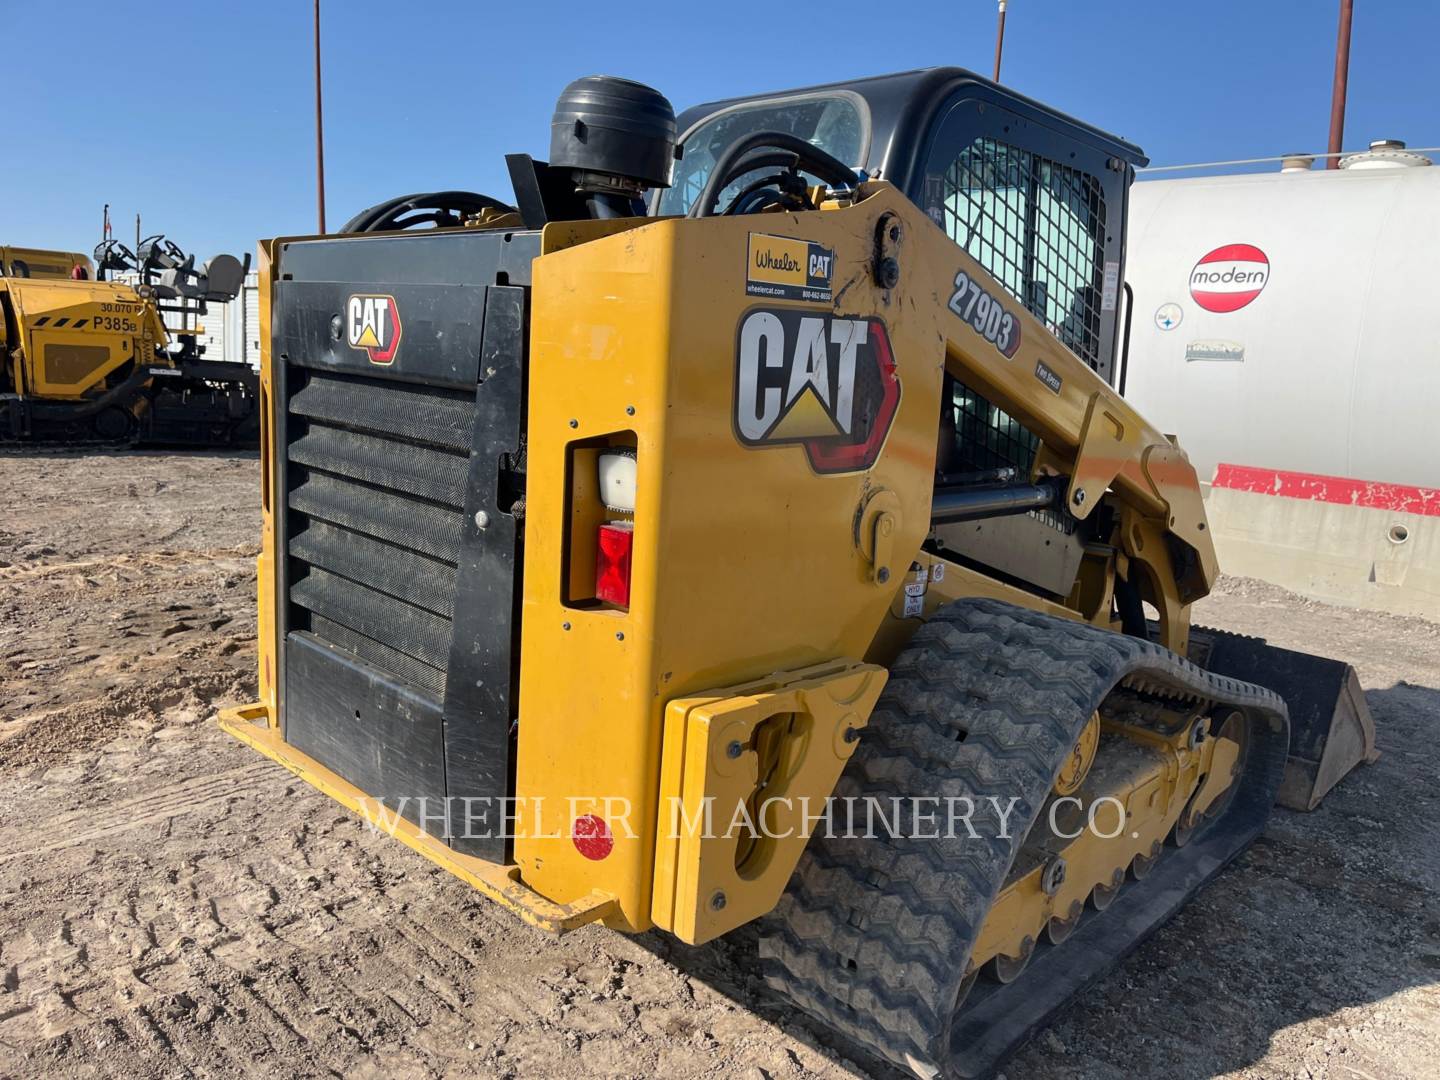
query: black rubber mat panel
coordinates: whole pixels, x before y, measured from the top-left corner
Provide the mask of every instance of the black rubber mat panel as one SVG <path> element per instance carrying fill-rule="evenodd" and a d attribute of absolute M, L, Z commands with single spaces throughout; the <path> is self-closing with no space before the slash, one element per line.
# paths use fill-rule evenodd
<path fill-rule="evenodd" d="M 358 585 L 342 577 L 311 567 L 292 585 L 291 596 L 293 602 L 309 611 L 331 620 L 438 669 L 445 669 L 448 657 L 451 633 L 450 622 L 431 613 Z"/>
<path fill-rule="evenodd" d="M 312 422 L 307 433 L 291 444 L 290 461 L 355 480 L 458 507 L 464 502 L 468 456 L 323 425 Z"/>
<path fill-rule="evenodd" d="M 293 510 L 454 564 L 458 560 L 463 518 L 459 511 L 341 480 L 322 473 L 310 473 L 289 494 L 289 506 Z"/>
<path fill-rule="evenodd" d="M 437 703 L 353 660 L 331 646 L 301 631 L 286 638 L 286 662 L 290 672 L 288 742 L 328 767 L 392 812 L 399 809 L 405 818 L 433 829 L 435 821 L 420 822 L 420 817 L 444 814 L 445 786 L 442 715 Z"/>
<path fill-rule="evenodd" d="M 310 613 L 312 633 L 340 650 L 351 654 L 380 671 L 389 672 L 431 695 L 438 701 L 443 699 L 447 676 L 445 672 L 322 616 Z"/>
<path fill-rule="evenodd" d="M 310 372 L 305 384 L 290 399 L 291 414 L 365 432 L 377 433 L 432 444 L 467 453 L 471 446 L 474 411 L 473 396 L 449 390 L 394 382 L 380 382 L 349 376 Z"/>
<path fill-rule="evenodd" d="M 447 619 L 453 617 L 455 569 L 452 565 L 364 535 L 360 533 L 313 520 L 303 522 L 289 541 L 289 554 L 315 567 L 326 570 Z"/>

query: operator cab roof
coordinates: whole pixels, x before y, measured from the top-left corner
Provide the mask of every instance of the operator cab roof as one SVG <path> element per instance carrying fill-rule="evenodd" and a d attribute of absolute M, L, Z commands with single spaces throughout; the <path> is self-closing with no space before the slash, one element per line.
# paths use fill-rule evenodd
<path fill-rule="evenodd" d="M 862 131 L 860 142 L 861 160 L 849 162 L 908 191 L 935 123 L 955 101 L 966 99 L 991 100 L 1027 120 L 1054 129 L 1056 133 L 1087 144 L 1134 168 L 1148 164 L 1148 157 L 1134 144 L 1073 118 L 962 68 L 937 67 L 711 102 L 688 108 L 677 118 L 683 142 L 704 121 L 726 111 L 772 103 L 780 105 L 799 99 L 847 97 L 858 106 Z"/>

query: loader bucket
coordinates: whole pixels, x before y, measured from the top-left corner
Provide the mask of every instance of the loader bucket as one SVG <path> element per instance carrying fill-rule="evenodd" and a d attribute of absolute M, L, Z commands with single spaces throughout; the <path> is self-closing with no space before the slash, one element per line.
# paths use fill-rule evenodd
<path fill-rule="evenodd" d="M 1277 795 L 1279 805 L 1307 812 L 1317 807 L 1325 794 L 1356 765 L 1377 760 L 1374 723 L 1355 671 L 1348 663 L 1270 645 L 1262 639 L 1197 628 L 1192 637 L 1191 657 L 1210 671 L 1271 688 L 1287 702 L 1290 720 L 1290 746 L 1285 773 Z"/>

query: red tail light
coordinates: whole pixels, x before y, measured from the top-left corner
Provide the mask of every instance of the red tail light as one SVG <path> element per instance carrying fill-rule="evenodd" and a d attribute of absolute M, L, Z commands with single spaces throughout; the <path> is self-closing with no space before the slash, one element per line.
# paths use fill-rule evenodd
<path fill-rule="evenodd" d="M 628 522 L 608 522 L 599 527 L 596 562 L 596 595 L 598 599 L 627 609 L 630 602 L 631 574 L 633 539 L 633 524 Z"/>

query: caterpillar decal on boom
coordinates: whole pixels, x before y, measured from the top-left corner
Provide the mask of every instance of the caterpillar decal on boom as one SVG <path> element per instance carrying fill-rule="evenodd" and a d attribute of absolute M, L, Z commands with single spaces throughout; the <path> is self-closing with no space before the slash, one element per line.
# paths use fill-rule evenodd
<path fill-rule="evenodd" d="M 1190 612 L 1218 575 L 1197 477 L 1176 440 L 1154 429 L 1112 388 L 1123 380 L 1123 223 L 1139 149 L 964 71 L 937 69 L 700 106 L 676 118 L 660 93 L 620 79 L 580 79 L 557 104 L 549 162 L 509 156 L 515 205 L 459 191 L 404 197 L 365 211 L 342 237 L 280 239 L 262 244 L 265 424 L 260 572 L 260 702 L 224 714 L 224 727 L 529 921 L 557 932 L 595 920 L 631 933 L 657 927 L 695 944 L 758 920 L 760 966 L 774 991 L 872 1053 L 924 1076 L 985 1074 L 1256 837 L 1278 795 L 1305 807 L 1373 749 L 1373 728 L 1349 666 L 1191 627 Z M 865 813 L 902 804 L 906 827 L 871 828 Z"/>
<path fill-rule="evenodd" d="M 208 304 L 233 301 L 242 289 L 249 262 L 220 254 L 196 270 L 193 258 L 159 235 L 142 242 L 136 254 L 111 239 L 96 248 L 97 273 L 83 254 L 0 247 L 0 445 L 127 446 L 136 444 L 253 445 L 258 436 L 257 375 L 247 364 L 209 360 L 197 342 L 197 318 L 206 313 Z M 134 282 L 106 280 L 115 271 L 131 272 Z"/>

